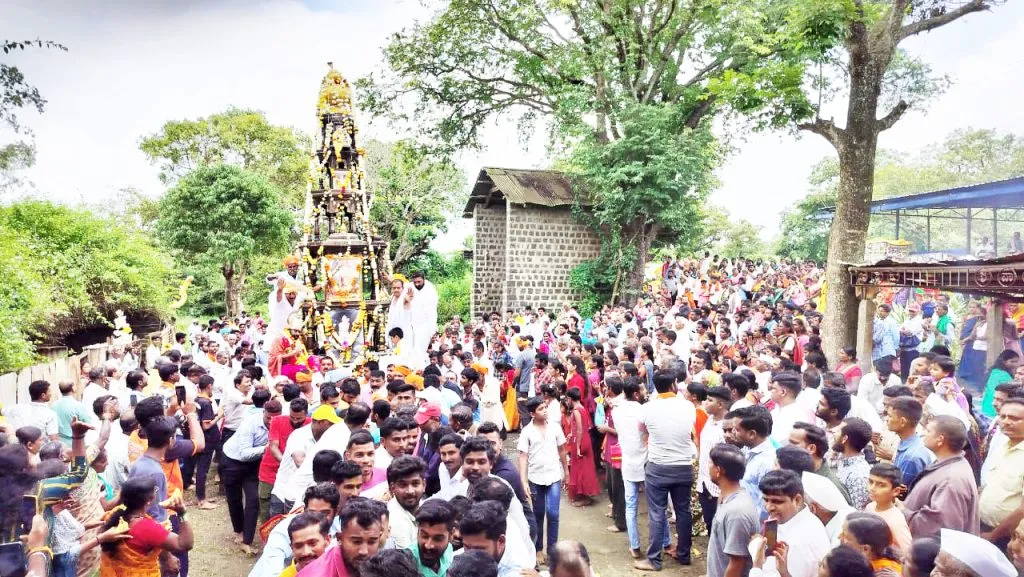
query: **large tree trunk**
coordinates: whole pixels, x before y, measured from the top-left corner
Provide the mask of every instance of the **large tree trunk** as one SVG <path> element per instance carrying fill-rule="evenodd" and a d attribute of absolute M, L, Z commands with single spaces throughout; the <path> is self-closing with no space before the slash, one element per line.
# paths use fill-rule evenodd
<path fill-rule="evenodd" d="M 225 281 L 225 301 L 228 317 L 236 317 L 241 311 L 242 307 L 241 296 L 242 288 L 244 287 L 245 275 L 244 271 L 234 264 L 222 265 L 222 271 Z"/>
<path fill-rule="evenodd" d="M 650 223 L 639 223 L 629 229 L 626 237 L 633 239 L 625 246 L 636 249 L 637 254 L 633 264 L 626 272 L 624 285 L 618 300 L 627 306 L 632 307 L 642 293 L 642 289 L 645 275 L 645 270 L 652 244 L 657 234 L 657 225 Z"/>
<path fill-rule="evenodd" d="M 831 363 L 837 362 L 840 349 L 856 344 L 859 304 L 849 280 L 848 270 L 850 265 L 862 262 L 864 256 L 870 213 L 878 132 L 876 116 L 882 73 L 886 66 L 872 62 L 868 53 L 854 50 L 851 54 L 850 69 L 851 88 L 846 128 L 838 134 L 835 142 L 840 162 L 839 193 L 835 213 L 830 230 L 826 270 L 827 289 L 825 310 L 821 330 L 824 352 Z"/>

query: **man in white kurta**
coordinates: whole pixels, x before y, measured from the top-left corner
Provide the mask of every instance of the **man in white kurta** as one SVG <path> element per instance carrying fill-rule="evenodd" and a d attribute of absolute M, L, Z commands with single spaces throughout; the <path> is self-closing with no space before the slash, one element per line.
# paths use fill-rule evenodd
<path fill-rule="evenodd" d="M 300 291 L 297 285 L 289 284 L 283 279 L 278 279 L 276 287 L 269 295 L 268 303 L 269 323 L 266 334 L 266 341 L 270 342 L 273 338 L 282 334 L 289 318 L 301 305 L 301 300 L 297 297 Z"/>
<path fill-rule="evenodd" d="M 406 293 L 411 296 L 409 315 L 411 334 L 411 345 L 417 361 L 420 367 L 425 366 L 428 361 L 427 353 L 432 337 L 437 331 L 437 316 L 438 296 L 435 286 L 429 281 L 425 279 L 422 273 L 417 272 L 411 276 L 411 285 L 406 285 Z"/>
<path fill-rule="evenodd" d="M 407 280 L 404 276 L 396 274 L 391 281 L 391 300 L 388 310 L 387 325 L 385 331 L 385 335 L 389 334 L 393 328 L 401 328 L 403 336 L 397 350 L 404 352 L 412 348 L 411 307 L 411 297 L 404 291 Z"/>

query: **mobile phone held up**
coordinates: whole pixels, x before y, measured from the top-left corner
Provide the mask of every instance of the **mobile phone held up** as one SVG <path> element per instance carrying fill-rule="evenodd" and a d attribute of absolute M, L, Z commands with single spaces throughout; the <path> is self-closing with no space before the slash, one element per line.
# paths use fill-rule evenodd
<path fill-rule="evenodd" d="M 186 402 L 186 388 L 182 385 L 177 385 L 175 388 L 176 399 L 179 407 L 184 406 Z"/>
<path fill-rule="evenodd" d="M 778 543 L 778 520 L 767 520 L 764 524 L 764 534 L 766 542 L 766 555 L 773 555 Z"/>
<path fill-rule="evenodd" d="M 21 510 L 19 515 L 18 536 L 28 535 L 31 530 L 33 519 L 38 512 L 38 505 L 36 495 L 23 495 Z"/>

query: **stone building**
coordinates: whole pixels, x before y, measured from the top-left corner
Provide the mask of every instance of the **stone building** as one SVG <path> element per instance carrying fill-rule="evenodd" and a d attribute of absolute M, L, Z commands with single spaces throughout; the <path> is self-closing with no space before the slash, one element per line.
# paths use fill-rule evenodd
<path fill-rule="evenodd" d="M 600 255 L 600 237 L 588 226 L 572 215 L 573 196 L 570 183 L 561 172 L 546 170 L 526 170 L 484 167 L 480 172 L 462 216 L 474 219 L 473 271 L 474 275 L 471 297 L 471 314 L 475 317 L 484 312 L 542 306 L 550 310 L 579 298 L 569 286 L 569 273 L 577 264 Z"/>

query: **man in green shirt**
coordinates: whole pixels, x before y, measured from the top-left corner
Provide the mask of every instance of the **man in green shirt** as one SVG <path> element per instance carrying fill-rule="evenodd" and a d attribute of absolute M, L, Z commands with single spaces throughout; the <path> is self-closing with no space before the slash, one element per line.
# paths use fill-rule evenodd
<path fill-rule="evenodd" d="M 453 557 L 453 549 L 450 542 L 454 526 L 455 510 L 448 502 L 441 499 L 430 499 L 422 503 L 417 511 L 415 516 L 417 524 L 417 545 L 410 548 L 417 563 L 419 575 L 423 577 L 442 577 L 447 573 Z"/>
<path fill-rule="evenodd" d="M 59 439 L 65 447 L 70 447 L 72 443 L 72 431 L 71 424 L 74 419 L 84 422 L 88 422 L 95 419 L 92 411 L 81 402 L 74 398 L 74 382 L 67 380 L 60 382 L 58 386 L 62 397 L 50 407 L 57 414 Z"/>

